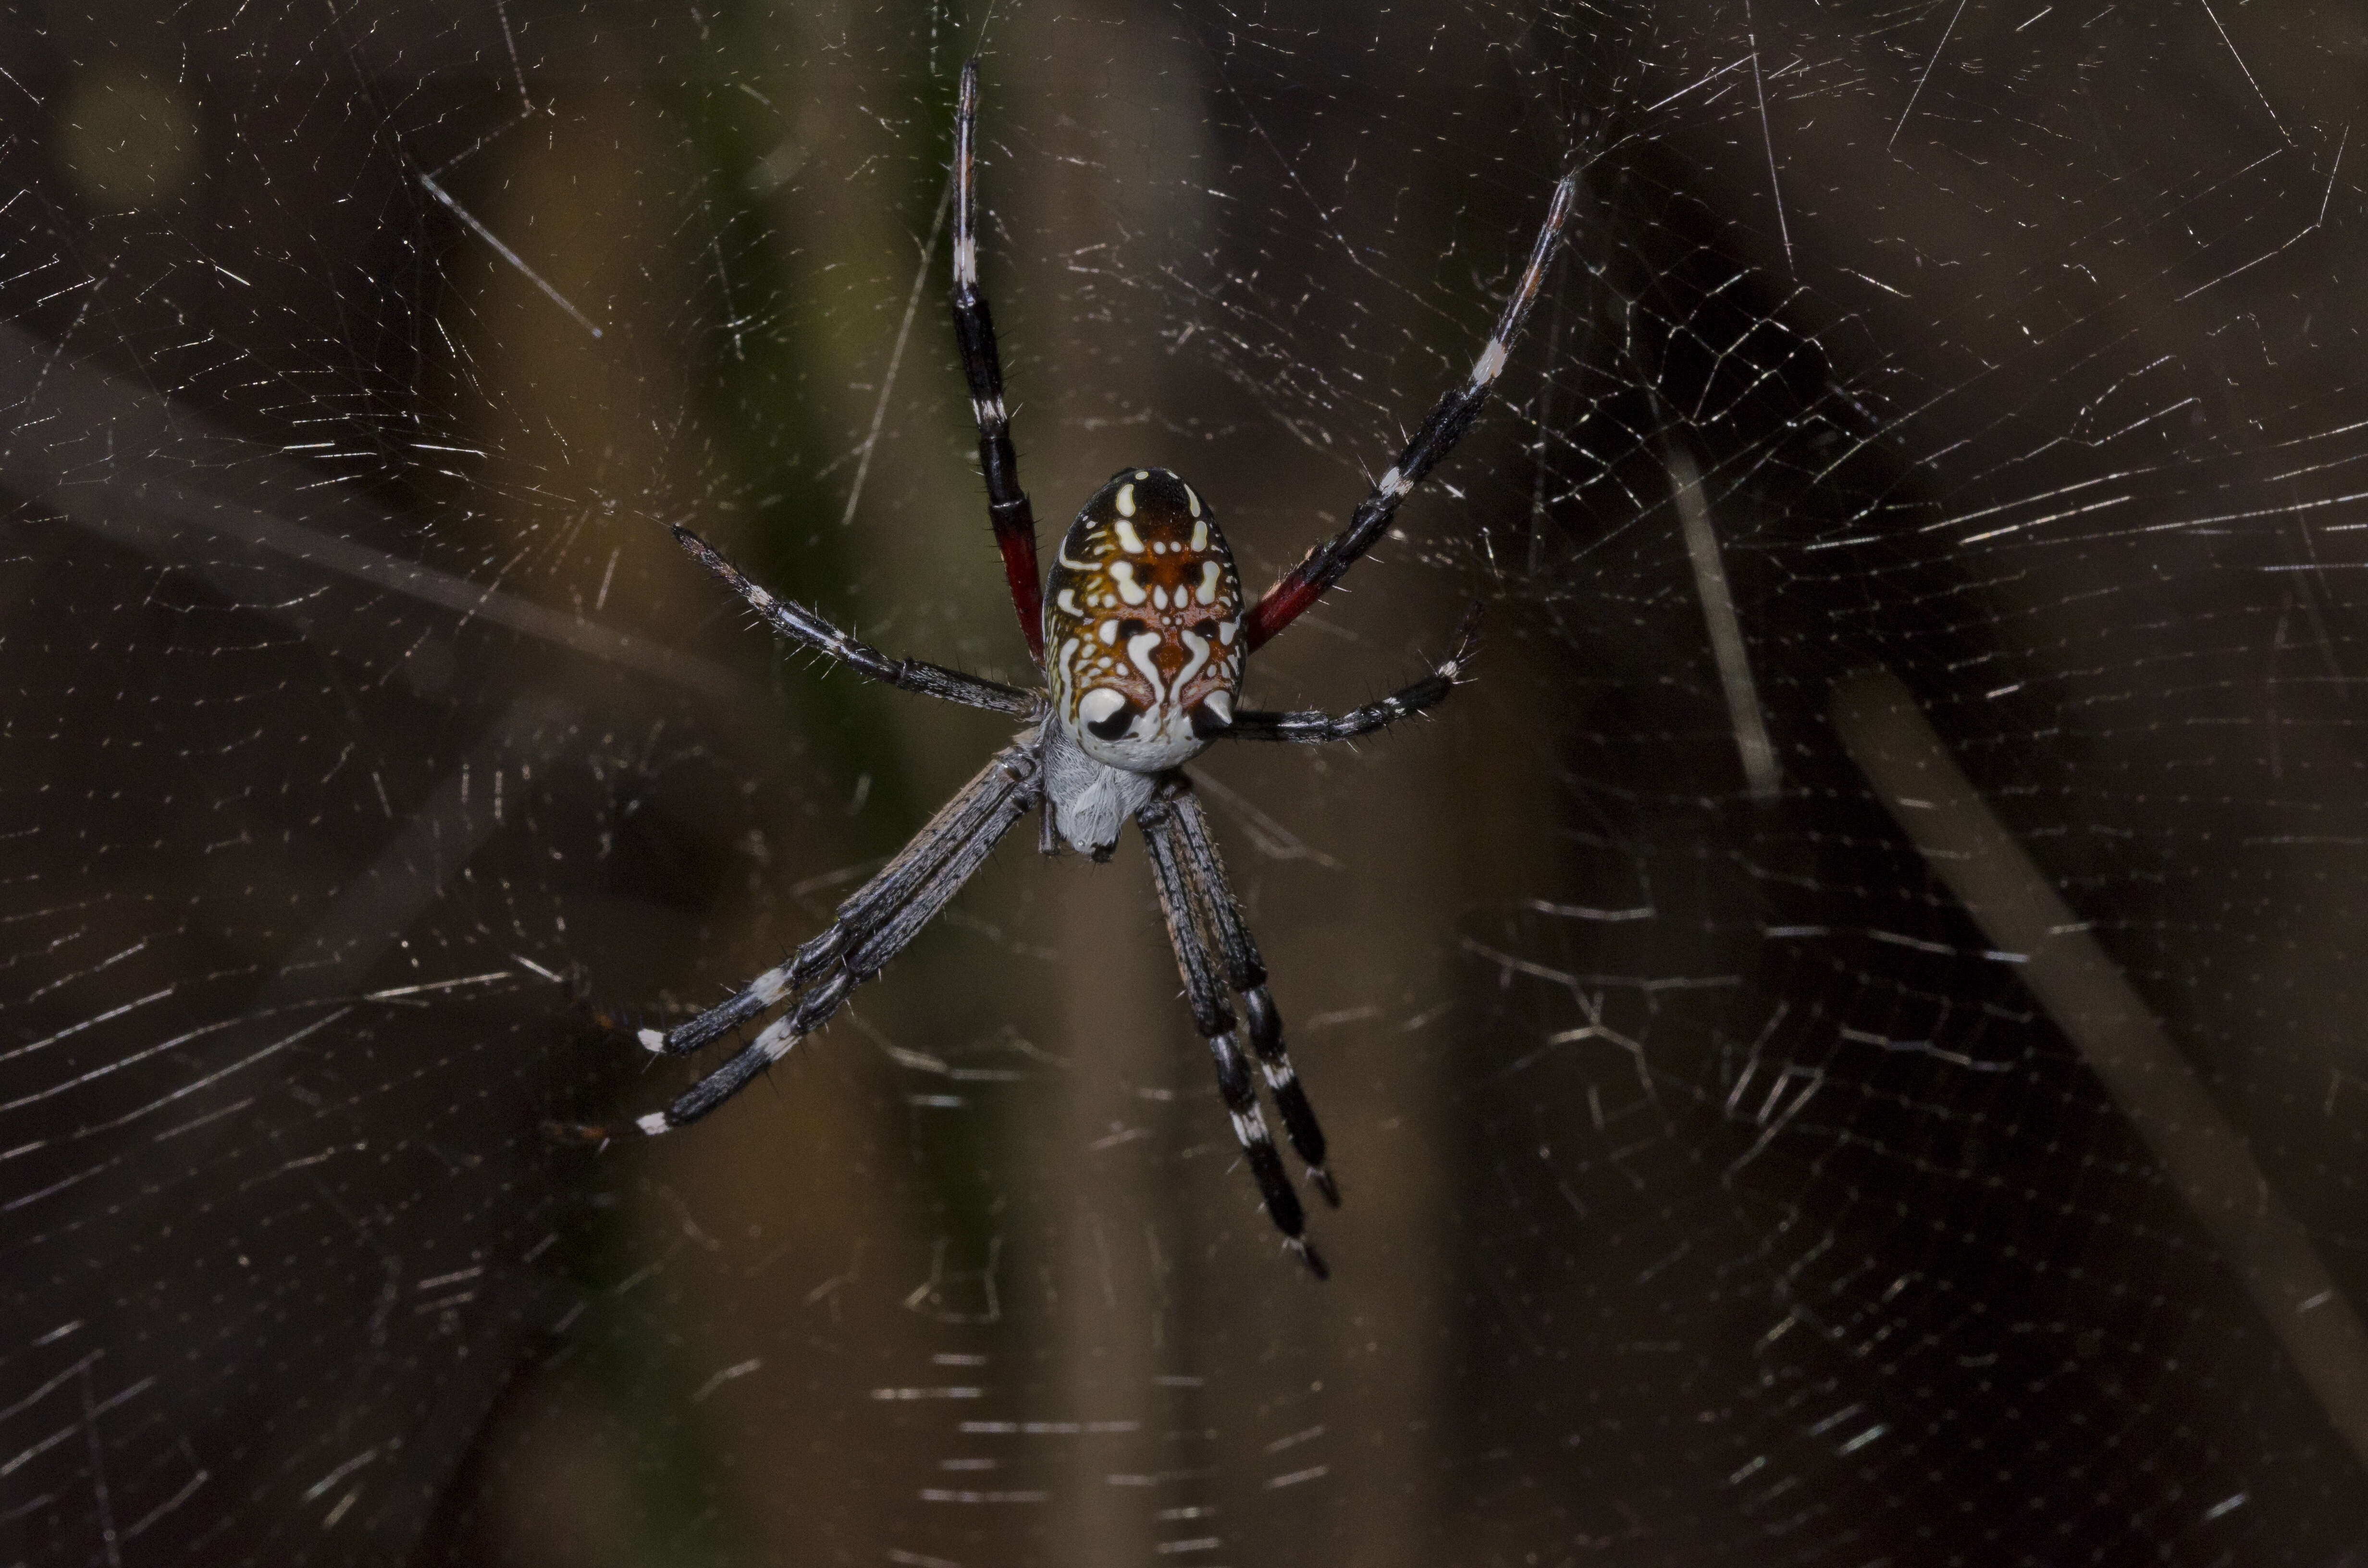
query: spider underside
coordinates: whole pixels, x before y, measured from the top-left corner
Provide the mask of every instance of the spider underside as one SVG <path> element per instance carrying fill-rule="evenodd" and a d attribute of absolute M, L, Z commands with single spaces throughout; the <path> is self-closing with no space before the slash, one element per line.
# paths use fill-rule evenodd
<path fill-rule="evenodd" d="M 1358 737 L 1443 700 L 1473 654 L 1478 606 L 1464 619 L 1452 653 L 1409 687 L 1344 715 L 1235 710 L 1246 658 L 1305 609 L 1381 536 L 1400 503 L 1460 439 L 1487 398 L 1539 288 L 1575 197 L 1575 176 L 1560 182 L 1526 267 L 1469 379 L 1440 400 L 1343 529 L 1249 605 L 1212 508 L 1191 486 L 1165 469 L 1122 469 L 1085 504 L 1040 586 L 1032 506 L 1018 481 L 994 329 L 977 278 L 975 160 L 976 61 L 962 71 L 954 158 L 953 324 L 978 427 L 989 515 L 1024 636 L 1046 684 L 1028 691 L 916 660 L 891 659 L 810 610 L 767 593 L 686 527 L 673 529 L 683 549 L 739 595 L 777 634 L 875 678 L 916 693 L 1009 714 L 1024 726 L 880 871 L 839 905 L 829 926 L 724 1001 L 673 1028 L 639 1030 L 640 1043 L 661 1055 L 693 1053 L 783 1003 L 787 1010 L 666 1108 L 624 1124 L 564 1128 L 579 1140 L 663 1132 L 698 1119 L 734 1095 L 835 1014 L 855 985 L 872 977 L 944 907 L 1014 824 L 1038 811 L 1042 853 L 1068 845 L 1104 861 L 1131 817 L 1140 830 L 1194 1021 L 1215 1057 L 1219 1090 L 1269 1214 L 1287 1243 L 1320 1278 L 1327 1273 L 1267 1125 L 1249 1066 L 1252 1055 L 1310 1183 L 1337 1207 L 1323 1131 L 1292 1066 L 1267 975 L 1183 764 L 1220 738 L 1322 743 Z"/>

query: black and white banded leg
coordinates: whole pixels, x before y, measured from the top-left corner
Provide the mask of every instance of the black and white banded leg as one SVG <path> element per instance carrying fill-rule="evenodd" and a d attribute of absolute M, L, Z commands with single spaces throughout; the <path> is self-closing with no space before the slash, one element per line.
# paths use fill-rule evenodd
<path fill-rule="evenodd" d="M 1214 732 L 1215 737 L 1308 744 L 1318 744 L 1355 738 L 1426 710 L 1445 699 L 1475 654 L 1481 606 L 1475 601 L 1458 627 L 1454 650 L 1422 678 L 1394 694 L 1336 717 L 1315 710 L 1285 712 L 1250 710 L 1236 710 L 1229 726 Z"/>
<path fill-rule="evenodd" d="M 1508 362 L 1511 347 L 1540 290 L 1577 198 L 1578 176 L 1575 171 L 1558 183 L 1527 264 L 1492 334 L 1463 383 L 1445 392 L 1339 534 L 1314 548 L 1297 566 L 1279 579 L 1248 612 L 1243 631 L 1248 650 L 1256 651 L 1306 609 L 1383 536 L 1400 504 L 1456 446 L 1478 415 Z"/>
<path fill-rule="evenodd" d="M 1221 860 L 1196 793 L 1180 775 L 1163 790 L 1162 799 L 1170 810 L 1180 867 L 1230 986 L 1242 995 L 1251 1042 L 1293 1148 L 1307 1167 L 1309 1178 L 1331 1207 L 1339 1207 L 1339 1191 L 1327 1167 L 1326 1138 L 1285 1049 L 1281 1018 L 1267 987 L 1268 972 L 1224 875 Z"/>
<path fill-rule="evenodd" d="M 1304 1233 L 1304 1214 L 1266 1124 L 1224 983 L 1212 960 L 1188 862 L 1190 854 L 1172 799 L 1156 799 L 1136 813 L 1153 869 L 1154 880 L 1196 1025 L 1213 1054 L 1221 1096 L 1272 1222 L 1317 1278 L 1328 1278 L 1328 1267 Z M 1271 1003 L 1264 1010 L 1272 1018 Z"/>
<path fill-rule="evenodd" d="M 832 925 L 785 963 L 757 977 L 729 1000 L 669 1031 L 642 1030 L 639 1040 L 655 1053 L 679 1054 L 694 1051 L 795 994 L 793 1007 L 713 1071 L 685 1090 L 666 1108 L 618 1125 L 575 1125 L 554 1129 L 577 1141 L 598 1141 L 627 1132 L 652 1136 L 693 1122 L 728 1099 L 830 1018 L 856 985 L 873 977 L 932 919 L 981 866 L 1007 831 L 1037 804 L 1041 788 L 1038 732 L 1030 730 L 1003 749 L 924 827 L 898 856 L 839 906 Z"/>
<path fill-rule="evenodd" d="M 1016 454 L 1010 438 L 998 351 L 987 299 L 979 283 L 977 264 L 975 123 L 979 94 L 977 62 L 972 59 L 962 68 L 959 91 L 954 158 L 954 240 L 952 264 L 951 310 L 959 351 L 980 436 L 979 457 L 989 502 L 991 527 L 1005 566 L 1008 585 L 1032 658 L 1042 665 L 1042 585 L 1031 503 L 1019 482 Z"/>
<path fill-rule="evenodd" d="M 789 960 L 750 980 L 734 995 L 668 1030 L 640 1029 L 636 1040 L 655 1054 L 679 1055 L 693 1053 L 737 1026 L 768 1010 L 847 957 L 884 921 L 891 918 L 1008 810 L 1016 756 L 1024 756 L 1031 776 L 1041 749 L 1041 731 L 1030 730 L 1012 743 L 940 808 L 931 820 L 882 868 L 837 906 L 831 925 L 801 946 Z M 1008 825 L 991 828 L 998 838 Z"/>
<path fill-rule="evenodd" d="M 776 633 L 835 660 L 868 676 L 908 691 L 1031 721 L 1042 716 L 1046 703 L 1041 695 L 915 659 L 895 660 L 847 633 L 814 611 L 778 597 L 753 582 L 689 528 L 677 524 L 671 531 L 686 551 L 739 595 Z"/>

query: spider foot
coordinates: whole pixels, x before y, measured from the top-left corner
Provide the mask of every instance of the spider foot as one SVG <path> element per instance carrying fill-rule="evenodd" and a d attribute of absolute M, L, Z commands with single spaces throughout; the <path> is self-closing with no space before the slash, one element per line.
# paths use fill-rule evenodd
<path fill-rule="evenodd" d="M 1312 1242 L 1303 1236 L 1287 1238 L 1286 1249 L 1296 1253 L 1318 1280 L 1328 1280 L 1330 1276 L 1328 1266 Z"/>
<path fill-rule="evenodd" d="M 623 1123 L 586 1123 L 547 1119 L 541 1125 L 544 1135 L 554 1142 L 574 1146 L 599 1145 L 621 1138 L 639 1136 L 655 1136 L 668 1131 L 676 1124 L 666 1112 L 654 1112 Z"/>
<path fill-rule="evenodd" d="M 1485 608 L 1484 600 L 1474 598 L 1455 629 L 1453 652 L 1438 668 L 1438 674 L 1452 683 L 1456 681 L 1473 661 L 1479 645 L 1479 629 Z"/>
<path fill-rule="evenodd" d="M 1338 1189 L 1333 1177 L 1326 1167 L 1319 1165 L 1312 1165 L 1307 1168 L 1308 1179 L 1331 1208 L 1340 1208 L 1341 1200 Z"/>
<path fill-rule="evenodd" d="M 574 1146 L 596 1145 L 607 1142 L 610 1136 L 610 1130 L 603 1124 L 562 1121 L 557 1119 L 546 1119 L 541 1123 L 541 1130 L 544 1137 L 554 1142 Z"/>

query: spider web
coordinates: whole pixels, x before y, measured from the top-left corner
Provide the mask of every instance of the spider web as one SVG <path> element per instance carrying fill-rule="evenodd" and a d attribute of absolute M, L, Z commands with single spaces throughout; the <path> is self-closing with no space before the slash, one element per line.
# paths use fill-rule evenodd
<path fill-rule="evenodd" d="M 2360 1225 L 2362 802 L 2357 592 L 2367 519 L 2355 18 L 2339 7 L 2021 4 L 1000 7 L 118 1 L 2 11 L 0 718 L 0 1562 L 1193 1563 L 2344 1562 L 2363 1551 L 2368 1375 Z M 781 657 L 666 539 L 694 520 L 761 579 L 897 651 L 1022 681 L 941 296 L 953 75 L 983 46 L 984 244 L 1027 483 L 1049 528 L 1121 464 L 1172 465 L 1212 499 L 1255 584 L 1333 528 L 1478 346 L 1562 171 L 1584 171 L 1572 234 L 1491 412 L 1371 560 L 1252 667 L 1251 702 L 1344 709 L 1409 679 L 1476 595 L 1489 639 L 1474 677 L 1436 717 L 1349 748 L 1215 751 L 1198 767 L 1348 1197 L 1315 1221 L 1336 1278 L 1319 1288 L 1278 1256 L 1183 1006 L 1137 846 L 1099 869 L 1015 842 L 840 1020 L 699 1129 L 630 1150 L 557 1147 L 540 1124 L 658 1106 L 700 1066 L 656 1070 L 612 1027 L 679 1017 L 802 941 L 1000 741 L 1005 726 Z"/>

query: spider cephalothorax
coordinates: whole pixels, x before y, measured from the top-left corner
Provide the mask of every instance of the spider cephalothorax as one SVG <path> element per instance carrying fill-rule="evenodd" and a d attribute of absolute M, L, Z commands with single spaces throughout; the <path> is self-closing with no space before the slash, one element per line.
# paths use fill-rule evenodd
<path fill-rule="evenodd" d="M 1231 723 L 1246 652 L 1243 598 L 1235 565 L 1210 507 L 1190 485 L 1166 469 L 1121 470 L 1087 502 L 1060 545 L 1047 582 L 1043 616 L 1046 684 L 1055 717 L 1087 756 L 1108 767 L 1149 774 L 1181 766 Z"/>
<path fill-rule="evenodd" d="M 1156 468 L 1123 469 L 1088 500 L 1064 538 L 1048 581 L 1040 582 L 1032 508 L 1019 482 L 992 324 L 977 278 L 974 165 L 976 62 L 962 70 L 954 162 L 953 322 L 975 417 L 991 524 L 1030 653 L 1043 668 L 1045 689 L 1026 690 L 918 661 L 892 659 L 820 617 L 751 583 L 688 528 L 675 537 L 780 635 L 866 675 L 909 690 L 1005 713 L 1023 722 L 1021 731 L 878 873 L 839 905 L 831 925 L 726 1000 L 668 1029 L 638 1031 L 653 1052 L 694 1052 L 780 1004 L 789 1010 L 666 1107 L 624 1125 L 564 1128 L 579 1139 L 666 1131 L 712 1111 L 834 1015 L 856 984 L 875 975 L 955 894 L 1011 826 L 1041 808 L 1045 854 L 1065 842 L 1106 860 L 1130 818 L 1138 825 L 1194 1019 L 1216 1059 L 1218 1091 L 1274 1224 L 1318 1276 L 1326 1272 L 1261 1110 L 1250 1059 L 1317 1191 L 1338 1205 L 1323 1134 L 1285 1050 L 1281 1017 L 1183 764 L 1217 738 L 1324 743 L 1360 736 L 1443 699 L 1471 654 L 1474 622 L 1468 617 L 1452 653 L 1410 687 L 1344 715 L 1235 710 L 1246 657 L 1304 612 L 1382 535 L 1400 504 L 1467 430 L 1504 367 L 1575 198 L 1575 176 L 1563 180 L 1513 294 L 1468 379 L 1442 397 L 1349 523 L 1247 608 L 1235 566 L 1206 500 L 1173 473 Z"/>

